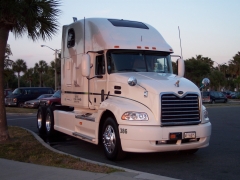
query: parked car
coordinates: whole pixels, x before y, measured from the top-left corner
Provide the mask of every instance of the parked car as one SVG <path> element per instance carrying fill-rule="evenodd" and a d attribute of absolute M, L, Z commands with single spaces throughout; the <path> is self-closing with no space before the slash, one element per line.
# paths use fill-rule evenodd
<path fill-rule="evenodd" d="M 14 106 L 23 107 L 24 102 L 27 101 L 35 99 L 41 95 L 44 94 L 53 94 L 54 92 L 54 90 L 52 88 L 48 87 L 21 87 L 14 90 L 11 95 L 8 95 L 5 99 L 5 105 L 10 106 Z"/>
<path fill-rule="evenodd" d="M 229 99 L 231 99 L 231 94 L 234 92 L 230 91 L 226 91 L 222 93 Z"/>
<path fill-rule="evenodd" d="M 215 91 L 205 91 L 204 93 L 203 91 L 203 96 L 202 101 L 205 103 L 209 103 L 222 102 L 226 103 L 228 100 L 226 96 L 221 92 Z"/>
<path fill-rule="evenodd" d="M 10 89 L 4 89 L 4 97 L 5 97 L 12 94 L 12 90 Z"/>
<path fill-rule="evenodd" d="M 51 97 L 41 99 L 40 102 L 40 106 L 50 106 L 59 105 L 57 104 L 61 105 L 61 90 L 56 91 Z"/>
<path fill-rule="evenodd" d="M 30 108 L 38 108 L 40 103 L 40 100 L 44 98 L 50 97 L 54 94 L 43 94 L 41 95 L 36 99 L 28 101 L 25 101 L 23 107 Z"/>
<path fill-rule="evenodd" d="M 239 99 L 240 97 L 240 92 L 235 92 L 231 94 L 231 99 Z"/>

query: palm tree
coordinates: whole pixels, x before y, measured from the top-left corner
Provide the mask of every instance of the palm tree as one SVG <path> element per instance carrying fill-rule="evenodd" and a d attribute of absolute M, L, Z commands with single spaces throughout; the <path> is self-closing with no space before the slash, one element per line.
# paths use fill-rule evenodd
<path fill-rule="evenodd" d="M 17 59 L 19 60 L 15 60 L 17 61 L 13 63 L 12 68 L 14 72 L 17 72 L 18 82 L 18 87 L 20 87 L 20 74 L 21 72 L 25 72 L 27 70 L 27 66 L 25 61 L 21 59 Z"/>
<path fill-rule="evenodd" d="M 11 65 L 12 67 L 12 65 L 14 61 L 13 61 L 9 59 L 10 57 L 8 56 L 12 55 L 11 48 L 10 50 L 10 46 L 11 45 L 7 44 L 5 52 L 4 61 L 4 69 L 7 68 L 9 68 Z"/>
<path fill-rule="evenodd" d="M 46 62 L 47 61 L 41 60 L 40 59 L 39 63 L 35 63 L 35 65 L 34 70 L 39 73 L 39 79 L 40 77 L 39 82 L 39 87 L 42 87 L 43 84 L 42 75 L 47 72 L 48 68 L 48 66 Z"/>
<path fill-rule="evenodd" d="M 3 88 L 4 82 L 3 76 L 4 64 L 4 56 L 9 34 L 9 32 L 13 32 L 16 37 L 21 37 L 25 34 L 34 41 L 40 38 L 44 40 L 51 39 L 54 34 L 56 34 L 58 27 L 57 17 L 58 17 L 61 11 L 57 8 L 60 4 L 60 0 L 33 0 L 29 1 L 25 0 L 18 1 L 14 0 L 0 0 L 0 62 L 0 122 L 0 142 L 3 141 L 8 140 L 9 136 L 7 128 L 6 113 L 4 102 L 4 92 Z"/>
<path fill-rule="evenodd" d="M 28 68 L 24 75 L 24 77 L 27 81 L 27 83 L 28 81 L 31 88 L 33 77 L 34 69 L 33 68 L 29 68 L 29 70 Z"/>

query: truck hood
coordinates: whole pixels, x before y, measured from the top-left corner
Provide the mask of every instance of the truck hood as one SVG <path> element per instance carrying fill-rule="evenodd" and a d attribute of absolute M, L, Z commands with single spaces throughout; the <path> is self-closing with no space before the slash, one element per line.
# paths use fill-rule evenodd
<path fill-rule="evenodd" d="M 155 94 L 159 94 L 163 92 L 172 92 L 178 94 L 180 94 L 177 92 L 181 91 L 183 92 L 182 95 L 183 95 L 187 92 L 197 92 L 200 94 L 199 88 L 193 83 L 187 79 L 173 74 L 164 73 L 146 72 L 133 72 L 129 73 L 115 73 L 110 75 L 110 81 L 114 82 L 118 82 L 124 86 L 126 85 L 130 87 L 128 88 L 134 88 L 128 85 L 128 80 L 130 77 L 134 77 L 137 79 L 137 83 L 143 87 L 149 92 Z"/>

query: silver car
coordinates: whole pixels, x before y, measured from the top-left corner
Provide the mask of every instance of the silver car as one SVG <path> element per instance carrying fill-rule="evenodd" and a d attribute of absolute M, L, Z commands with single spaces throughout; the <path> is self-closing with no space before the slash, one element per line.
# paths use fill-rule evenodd
<path fill-rule="evenodd" d="M 28 108 L 38 108 L 39 106 L 40 100 L 44 98 L 50 97 L 54 94 L 43 94 L 41 95 L 36 99 L 32 100 L 31 100 L 24 102 L 23 107 Z"/>

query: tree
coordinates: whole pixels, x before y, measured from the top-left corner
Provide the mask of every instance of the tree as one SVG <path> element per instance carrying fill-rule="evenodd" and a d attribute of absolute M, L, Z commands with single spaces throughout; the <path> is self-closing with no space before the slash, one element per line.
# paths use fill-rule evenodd
<path fill-rule="evenodd" d="M 7 44 L 5 52 L 4 61 L 4 69 L 9 67 L 12 66 L 12 65 L 14 61 L 10 60 L 10 55 L 12 55 L 11 48 L 10 50 L 10 46 L 11 45 Z"/>
<path fill-rule="evenodd" d="M 16 75 L 15 75 L 13 70 L 9 68 L 5 68 L 7 69 L 4 69 L 4 84 L 5 82 L 4 88 L 10 89 L 9 88 L 9 87 L 13 88 L 14 87 L 13 83 L 14 85 L 16 80 L 17 83 L 17 80 Z"/>
<path fill-rule="evenodd" d="M 28 83 L 29 81 L 29 86 L 31 87 L 32 86 L 32 82 L 33 78 L 34 70 L 33 68 L 28 68 L 30 69 L 27 69 L 23 77 Z"/>
<path fill-rule="evenodd" d="M 204 57 L 200 55 L 196 55 L 196 58 L 193 57 L 189 59 L 185 60 L 185 77 L 189 79 L 194 82 L 197 86 L 200 86 L 202 79 L 209 75 L 210 74 L 210 70 L 211 64 L 210 65 L 211 60 L 210 58 Z"/>
<path fill-rule="evenodd" d="M 47 72 L 48 68 L 48 66 L 46 62 L 47 61 L 41 60 L 40 59 L 39 63 L 35 63 L 35 65 L 34 70 L 39 73 L 39 79 L 40 77 L 39 82 L 39 87 L 42 87 L 43 84 L 42 75 Z"/>
<path fill-rule="evenodd" d="M 61 11 L 57 8 L 60 4 L 60 0 L 0 0 L 0 88 L 0 142 L 10 139 L 7 128 L 6 113 L 4 101 L 4 92 L 3 88 L 4 82 L 3 76 L 4 64 L 4 59 L 5 51 L 7 44 L 9 32 L 13 32 L 16 37 L 21 37 L 25 34 L 34 41 L 40 38 L 44 40 L 51 39 L 54 34 L 56 34 L 58 27 L 58 23 L 57 18 Z"/>
<path fill-rule="evenodd" d="M 213 70 L 212 72 L 211 70 L 210 79 L 211 84 L 210 86 L 214 89 L 220 91 L 221 91 L 221 87 L 222 87 L 226 84 L 225 80 L 226 81 L 223 73 L 218 70 Z"/>
<path fill-rule="evenodd" d="M 233 59 L 229 61 L 229 65 L 230 64 L 234 66 L 233 71 L 237 79 L 240 75 L 240 52 L 238 52 L 233 58 Z"/>
<path fill-rule="evenodd" d="M 18 87 L 20 87 L 20 74 L 21 72 L 25 72 L 27 70 L 27 66 L 25 61 L 21 59 L 17 59 L 19 60 L 15 60 L 17 61 L 13 63 L 12 68 L 14 72 L 17 72 L 18 82 Z"/>

